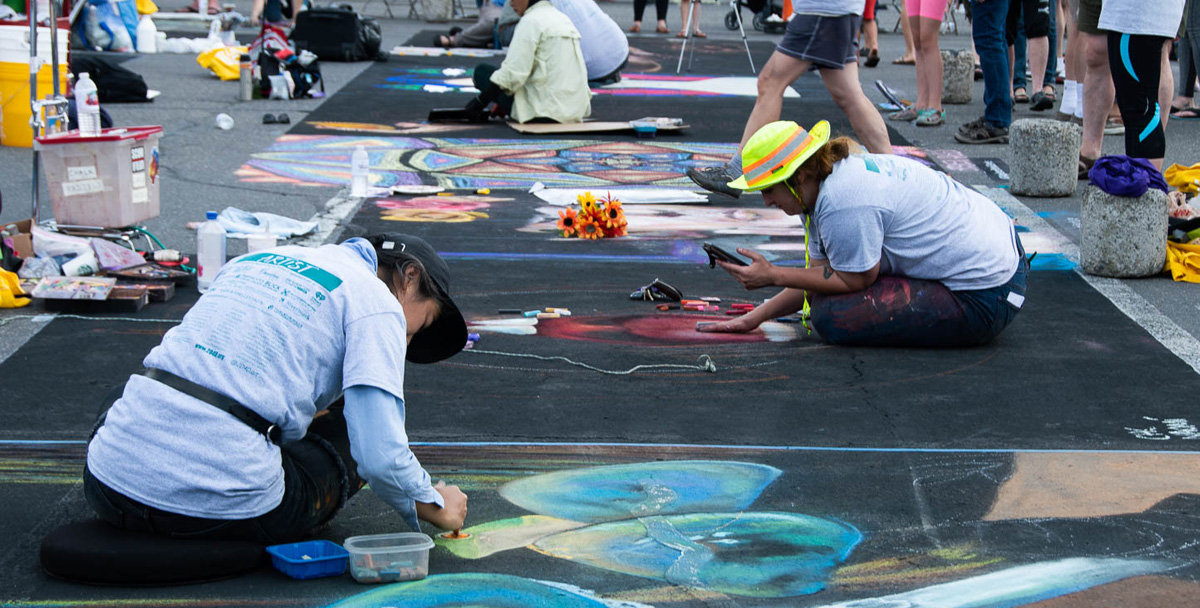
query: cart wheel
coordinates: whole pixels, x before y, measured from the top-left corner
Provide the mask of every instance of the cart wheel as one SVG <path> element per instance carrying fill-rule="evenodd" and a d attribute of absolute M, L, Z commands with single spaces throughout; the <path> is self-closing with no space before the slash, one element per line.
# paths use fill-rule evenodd
<path fill-rule="evenodd" d="M 760 13 L 756 13 L 753 18 L 753 26 L 756 31 L 764 32 L 766 29 L 767 24 L 765 24 L 762 17 Z"/>
<path fill-rule="evenodd" d="M 724 22 L 727 29 L 732 30 L 738 30 L 738 25 L 737 16 L 735 12 L 731 10 L 725 15 Z"/>

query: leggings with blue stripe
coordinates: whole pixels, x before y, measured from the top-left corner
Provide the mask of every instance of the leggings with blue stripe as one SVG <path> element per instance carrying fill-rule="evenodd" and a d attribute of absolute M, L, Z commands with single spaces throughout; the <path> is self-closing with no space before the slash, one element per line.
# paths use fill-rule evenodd
<path fill-rule="evenodd" d="M 1162 159 L 1165 155 L 1166 142 L 1161 119 L 1161 108 L 1158 102 L 1158 92 L 1163 49 L 1166 38 L 1143 35 L 1133 35 L 1108 31 L 1109 62 L 1116 93 L 1116 99 L 1125 127 L 1125 154 L 1133 158 Z"/>

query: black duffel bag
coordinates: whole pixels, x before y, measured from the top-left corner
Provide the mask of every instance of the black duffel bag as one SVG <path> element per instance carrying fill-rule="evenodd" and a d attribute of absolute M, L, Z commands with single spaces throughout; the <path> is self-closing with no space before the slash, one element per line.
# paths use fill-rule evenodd
<path fill-rule="evenodd" d="M 357 61 L 368 60 L 385 61 L 387 56 L 381 52 L 382 34 L 379 24 L 373 19 L 359 15 L 348 5 L 338 5 L 325 8 L 313 8 L 298 14 L 291 38 L 297 52 L 308 50 L 316 54 L 322 61 Z"/>

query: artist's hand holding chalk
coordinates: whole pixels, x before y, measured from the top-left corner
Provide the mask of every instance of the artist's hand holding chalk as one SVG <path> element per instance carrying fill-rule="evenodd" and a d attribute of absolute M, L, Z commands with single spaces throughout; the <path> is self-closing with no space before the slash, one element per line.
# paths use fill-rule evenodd
<path fill-rule="evenodd" d="M 440 481 L 433 487 L 442 496 L 444 505 L 439 508 L 436 504 L 416 502 L 418 514 L 420 518 L 444 530 L 454 530 L 462 528 L 467 514 L 467 496 L 455 485 L 446 485 L 444 481 Z"/>
<path fill-rule="evenodd" d="M 751 290 L 774 285 L 773 272 L 774 266 L 768 262 L 764 256 L 752 250 L 744 248 L 738 248 L 737 253 L 751 259 L 752 263 L 746 267 L 726 262 L 722 260 L 716 260 L 717 264 L 741 283 L 746 289 Z"/>

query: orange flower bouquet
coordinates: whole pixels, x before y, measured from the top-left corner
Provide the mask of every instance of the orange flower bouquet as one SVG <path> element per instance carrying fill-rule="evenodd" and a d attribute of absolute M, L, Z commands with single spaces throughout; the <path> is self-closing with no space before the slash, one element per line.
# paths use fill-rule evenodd
<path fill-rule="evenodd" d="M 598 199 L 588 192 L 577 195 L 578 211 L 571 207 L 559 212 L 560 220 L 556 223 L 561 236 L 568 238 L 576 237 L 592 240 L 603 238 L 626 236 L 628 223 L 623 211 L 621 201 L 608 193 L 604 198 Z"/>

